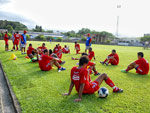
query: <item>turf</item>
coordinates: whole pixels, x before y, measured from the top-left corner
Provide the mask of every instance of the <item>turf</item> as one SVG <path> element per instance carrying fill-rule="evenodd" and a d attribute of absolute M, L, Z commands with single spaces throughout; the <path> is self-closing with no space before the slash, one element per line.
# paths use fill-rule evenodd
<path fill-rule="evenodd" d="M 101 113 L 106 112 L 115 112 L 134 113 L 132 112 L 146 113 L 150 112 L 150 74 L 146 75 L 139 75 L 135 73 L 135 70 L 133 70 L 128 73 L 121 73 L 120 70 L 126 68 L 128 64 L 137 59 L 137 52 L 141 51 L 145 53 L 145 58 L 150 62 L 150 50 L 145 50 L 141 47 L 110 46 L 106 45 L 92 45 L 94 52 L 95 50 L 96 58 L 96 66 L 97 70 L 101 73 L 107 73 L 109 77 L 113 80 L 115 84 L 124 90 L 124 92 L 120 94 L 113 93 L 111 88 L 105 84 L 105 82 L 102 83 L 101 87 L 107 87 L 109 91 L 109 95 L 106 99 L 102 99 L 98 98 L 98 93 L 90 95 L 84 95 L 81 103 L 75 103 L 74 99 L 78 97 L 78 96 L 74 88 L 71 95 L 66 97 L 62 96 L 62 93 L 68 92 L 70 81 L 70 69 L 75 66 L 78 61 L 71 60 L 71 57 L 75 57 L 79 58 L 81 55 L 75 55 L 74 44 L 72 43 L 59 43 L 63 46 L 66 44 L 70 46 L 71 54 L 63 54 L 62 60 L 67 62 L 63 66 L 68 69 L 59 73 L 58 74 L 56 66 L 53 70 L 46 72 L 40 71 L 39 66 L 38 68 L 38 63 L 30 63 L 30 60 L 25 58 L 26 55 L 21 55 L 21 51 L 14 52 L 4 52 L 4 41 L 0 41 L 0 59 L 2 62 L 5 71 L 22 108 L 22 113 L 51 113 L 58 112 L 62 113 L 79 112 L 97 112 Z M 116 49 L 120 57 L 120 62 L 118 66 L 109 66 L 101 65 L 98 61 L 103 61 L 107 55 L 111 52 L 112 49 Z M 39 47 L 43 42 L 38 42 L 27 42 L 33 44 L 33 47 Z M 19 58 L 16 60 L 8 60 L 11 54 L 13 53 Z M 46 42 L 46 46 L 49 48 L 53 48 L 57 43 L 52 43 Z M 81 43 L 81 51 L 84 51 L 85 45 Z M 98 77 L 91 75 L 92 80 L 94 80 Z M 9 46 L 12 48 L 12 45 Z"/>

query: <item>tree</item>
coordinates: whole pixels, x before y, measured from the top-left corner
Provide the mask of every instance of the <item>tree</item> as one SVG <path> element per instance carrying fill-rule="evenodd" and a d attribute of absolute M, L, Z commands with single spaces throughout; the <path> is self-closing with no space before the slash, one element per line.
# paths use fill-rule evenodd
<path fill-rule="evenodd" d="M 145 36 L 140 38 L 141 42 L 150 41 L 150 36 Z"/>
<path fill-rule="evenodd" d="M 27 33 L 26 37 L 28 41 L 30 38 L 30 37 Z"/>
<path fill-rule="evenodd" d="M 51 40 L 49 39 L 54 40 L 54 37 L 50 36 L 46 36 L 46 40 Z"/>
<path fill-rule="evenodd" d="M 35 37 L 35 39 L 42 40 L 46 40 L 45 36 L 43 35 L 37 35 L 39 36 Z"/>
<path fill-rule="evenodd" d="M 8 32 L 12 33 L 13 31 L 13 27 L 11 25 L 7 25 L 7 27 L 6 27 L 8 31 Z"/>
<path fill-rule="evenodd" d="M 53 33 L 53 30 L 48 30 L 45 32 L 52 33 Z"/>

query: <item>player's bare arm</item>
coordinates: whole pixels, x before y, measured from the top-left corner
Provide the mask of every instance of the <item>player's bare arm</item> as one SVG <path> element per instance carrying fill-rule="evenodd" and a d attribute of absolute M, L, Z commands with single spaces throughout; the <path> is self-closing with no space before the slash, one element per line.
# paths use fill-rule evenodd
<path fill-rule="evenodd" d="M 70 95 L 74 86 L 74 85 L 73 81 L 71 81 L 69 89 L 69 92 L 67 93 L 62 94 L 65 96 L 66 96 Z"/>

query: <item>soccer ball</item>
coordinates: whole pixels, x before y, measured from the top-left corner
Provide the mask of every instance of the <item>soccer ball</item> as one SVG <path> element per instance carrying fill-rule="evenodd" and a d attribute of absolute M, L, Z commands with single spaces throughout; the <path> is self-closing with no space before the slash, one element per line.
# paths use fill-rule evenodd
<path fill-rule="evenodd" d="M 99 87 L 98 94 L 100 98 L 106 98 L 108 96 L 109 92 L 107 88 L 103 87 L 101 87 L 100 89 Z"/>

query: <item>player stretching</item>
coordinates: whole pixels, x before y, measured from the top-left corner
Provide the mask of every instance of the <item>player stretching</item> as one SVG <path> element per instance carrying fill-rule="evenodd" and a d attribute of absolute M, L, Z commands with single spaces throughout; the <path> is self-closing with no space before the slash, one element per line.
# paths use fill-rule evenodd
<path fill-rule="evenodd" d="M 136 73 L 143 75 L 144 75 L 148 74 L 149 70 L 149 65 L 148 61 L 143 58 L 144 56 L 143 52 L 138 52 L 137 54 L 138 60 L 135 61 L 129 65 L 128 66 L 126 70 L 121 70 L 121 72 L 125 72 L 125 73 L 129 71 L 130 70 L 134 69 L 135 68 L 136 69 Z"/>
<path fill-rule="evenodd" d="M 100 63 L 104 65 L 104 64 L 109 65 L 109 64 L 114 65 L 118 65 L 119 63 L 119 57 L 117 53 L 116 54 L 116 50 L 112 50 L 112 53 L 109 55 L 108 56 L 105 60 L 106 61 L 100 62 Z"/>
<path fill-rule="evenodd" d="M 80 49 L 80 45 L 76 42 L 75 41 L 75 46 L 76 54 L 79 54 Z"/>
<path fill-rule="evenodd" d="M 113 91 L 113 92 L 120 93 L 118 92 L 123 92 L 123 90 L 115 86 L 113 82 L 107 75 L 107 74 L 104 73 L 102 74 L 94 81 L 89 82 L 88 73 L 87 69 L 85 68 L 87 65 L 89 61 L 88 57 L 86 56 L 82 56 L 79 61 L 79 67 L 73 67 L 71 70 L 71 81 L 69 91 L 68 93 L 64 93 L 63 95 L 70 95 L 74 86 L 75 86 L 76 90 L 77 91 L 79 96 L 78 98 L 73 101 L 78 102 L 80 102 L 82 99 L 82 94 L 92 94 L 98 90 L 99 88 L 99 87 L 103 81 L 103 79 L 106 83 L 107 84 L 111 87 L 112 87 Z"/>

